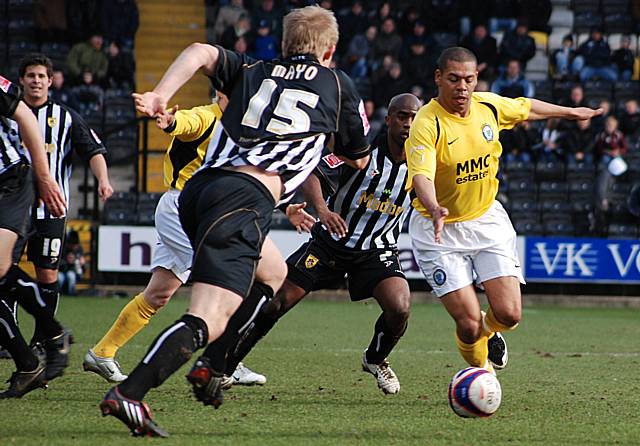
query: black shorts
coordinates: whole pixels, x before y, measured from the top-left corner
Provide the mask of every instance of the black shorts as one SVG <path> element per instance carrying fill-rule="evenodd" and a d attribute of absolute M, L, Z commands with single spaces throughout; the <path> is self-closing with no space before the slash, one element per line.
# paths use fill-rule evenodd
<path fill-rule="evenodd" d="M 25 164 L 19 164 L 0 175 L 0 228 L 9 230 L 17 234 L 20 240 L 26 236 L 29 226 L 29 212 L 35 198 L 31 169 L 29 165 Z"/>
<path fill-rule="evenodd" d="M 307 292 L 321 289 L 332 288 L 344 278 L 346 273 L 351 301 L 362 300 L 373 296 L 373 289 L 383 280 L 390 277 L 398 277 L 405 278 L 400 265 L 397 249 L 352 250 L 337 244 L 330 239 L 314 236 L 314 238 L 304 244 L 286 259 L 288 267 L 287 279 Z"/>
<path fill-rule="evenodd" d="M 190 241 L 194 251 L 194 257 L 191 270 L 191 281 L 215 285 L 232 291 L 243 297 L 247 296 L 253 281 L 263 242 L 270 228 L 275 203 L 273 197 L 265 186 L 257 180 L 246 174 L 217 169 L 205 169 L 192 177 L 187 183 L 179 198 L 179 212 L 181 224 Z"/>
<path fill-rule="evenodd" d="M 30 220 L 30 228 L 26 238 L 17 242 L 14 251 L 14 263 L 20 260 L 26 244 L 27 248 L 27 257 L 36 267 L 55 270 L 58 269 L 62 255 L 66 230 L 66 218 L 57 218 L 37 219 L 36 215 L 32 214 Z"/>

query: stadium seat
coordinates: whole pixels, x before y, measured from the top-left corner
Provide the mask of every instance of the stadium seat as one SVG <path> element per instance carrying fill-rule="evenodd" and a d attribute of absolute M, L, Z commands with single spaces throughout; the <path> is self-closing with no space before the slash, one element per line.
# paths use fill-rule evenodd
<path fill-rule="evenodd" d="M 532 180 L 522 179 L 517 180 L 510 180 L 509 183 L 508 195 L 509 199 L 536 200 L 536 191 Z"/>
<path fill-rule="evenodd" d="M 578 12 L 576 11 L 574 15 L 573 29 L 574 33 L 587 33 L 594 27 L 598 27 L 602 26 L 602 17 L 596 12 Z"/>
<path fill-rule="evenodd" d="M 534 180 L 535 166 L 533 163 L 530 162 L 518 161 L 506 163 L 504 170 L 504 174 L 509 182 L 515 181 L 526 180 L 531 182 Z"/>
<path fill-rule="evenodd" d="M 552 219 L 554 220 L 549 220 L 542 223 L 544 235 L 549 236 L 574 236 L 574 229 L 572 221 L 569 219 Z"/>
<path fill-rule="evenodd" d="M 533 81 L 533 85 L 535 90 L 535 98 L 548 102 L 553 102 L 553 93 L 552 84 L 549 80 L 545 79 L 543 80 L 539 80 Z"/>
<path fill-rule="evenodd" d="M 576 13 L 598 13 L 600 5 L 600 0 L 573 0 L 571 6 L 572 10 Z"/>
<path fill-rule="evenodd" d="M 595 168 L 593 164 L 582 161 L 576 161 L 567 163 L 566 170 L 566 177 L 568 181 L 577 180 L 592 180 L 595 176 Z"/>
<path fill-rule="evenodd" d="M 561 48 L 562 44 L 562 39 L 568 34 L 572 34 L 573 18 L 572 14 L 571 22 L 571 26 L 567 26 L 563 25 L 553 26 L 552 32 L 549 36 L 548 45 L 548 51 L 551 56 L 554 50 Z"/>
<path fill-rule="evenodd" d="M 613 239 L 636 239 L 638 236 L 638 227 L 634 224 L 627 224 L 611 223 L 608 227 L 608 238 Z"/>
<path fill-rule="evenodd" d="M 629 0 L 602 0 L 601 5 L 603 14 L 607 15 L 614 14 L 629 14 Z"/>
<path fill-rule="evenodd" d="M 594 191 L 594 185 L 593 178 L 589 179 L 577 179 L 568 181 L 569 187 L 569 195 L 571 198 L 571 200 L 583 198 L 588 197 L 593 197 Z"/>
<path fill-rule="evenodd" d="M 538 186 L 538 196 L 539 201 L 548 200 L 557 200 L 559 201 L 568 199 L 568 186 L 566 182 L 560 181 L 541 181 Z"/>
<path fill-rule="evenodd" d="M 555 81 L 553 84 L 553 98 L 554 102 L 563 102 L 569 99 L 570 94 L 571 90 L 576 85 L 576 82 L 568 81 Z"/>
<path fill-rule="evenodd" d="M 584 89 L 585 99 L 588 101 L 595 101 L 599 102 L 604 99 L 611 101 L 613 97 L 613 84 L 609 82 L 605 81 L 587 81 L 584 85 Z"/>
<path fill-rule="evenodd" d="M 636 81 L 619 81 L 614 84 L 614 96 L 616 101 L 624 101 L 628 99 L 636 99 L 640 98 L 640 82 Z"/>
<path fill-rule="evenodd" d="M 541 161 L 543 160 L 537 162 L 536 167 L 536 181 L 559 181 L 564 180 L 565 174 L 565 164 L 561 161 Z"/>
<path fill-rule="evenodd" d="M 528 198 L 513 198 L 509 203 L 509 214 L 513 220 L 514 219 L 539 220 L 539 208 L 538 203 L 536 200 Z"/>
<path fill-rule="evenodd" d="M 519 235 L 541 236 L 544 233 L 542 224 L 535 220 L 527 219 L 514 219 L 513 224 L 516 231 Z"/>
<path fill-rule="evenodd" d="M 548 25 L 556 32 L 556 27 L 566 27 L 571 28 L 573 25 L 574 12 L 570 10 L 565 8 L 558 7 L 554 7 L 551 14 Z M 556 47 L 549 46 L 550 50 L 551 49 Z"/>
<path fill-rule="evenodd" d="M 561 216 L 565 217 L 570 215 L 572 210 L 571 203 L 567 201 L 551 200 L 545 200 L 540 203 L 541 215 L 543 219 L 547 216 L 552 215 L 557 216 Z"/>
<path fill-rule="evenodd" d="M 604 16 L 604 28 L 607 33 L 624 33 L 622 34 L 630 33 L 633 27 L 633 20 L 631 16 L 627 13 L 617 13 L 613 14 L 608 14 Z"/>

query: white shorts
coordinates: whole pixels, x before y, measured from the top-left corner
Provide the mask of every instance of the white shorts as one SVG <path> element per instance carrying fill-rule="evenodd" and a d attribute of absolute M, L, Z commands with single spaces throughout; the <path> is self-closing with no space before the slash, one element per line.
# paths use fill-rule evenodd
<path fill-rule="evenodd" d="M 432 220 L 425 217 L 418 212 L 412 212 L 409 227 L 414 255 L 421 270 L 437 297 L 441 297 L 448 293 L 463 288 L 475 282 L 480 285 L 485 281 L 499 277 L 515 276 L 521 283 L 525 283 L 522 273 L 516 245 L 517 239 L 516 233 L 505 210 L 496 200 L 486 213 L 476 219 L 470 221 L 450 223 L 445 224 L 441 236 L 442 244 L 435 244 Z"/>
<path fill-rule="evenodd" d="M 152 261 L 151 270 L 153 271 L 159 267 L 172 271 L 182 283 L 186 283 L 189 278 L 193 255 L 193 251 L 189 239 L 182 229 L 179 217 L 178 208 L 178 199 L 180 191 L 172 189 L 162 195 L 156 208 L 155 215 L 155 225 L 158 236 L 158 239 Z"/>

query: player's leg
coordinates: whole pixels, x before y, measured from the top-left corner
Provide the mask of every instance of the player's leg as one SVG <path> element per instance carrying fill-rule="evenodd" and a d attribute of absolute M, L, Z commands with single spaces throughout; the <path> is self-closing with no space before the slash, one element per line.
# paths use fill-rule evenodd
<path fill-rule="evenodd" d="M 506 343 L 502 333 L 514 330 L 522 317 L 520 283 L 518 278 L 511 276 L 506 276 L 488 280 L 483 283 L 489 303 L 489 309 L 485 314 L 483 311 L 483 326 L 484 330 L 491 333 L 488 344 L 489 352 L 489 359 L 496 369 L 501 369 L 507 365 L 508 359 L 508 351 Z"/>

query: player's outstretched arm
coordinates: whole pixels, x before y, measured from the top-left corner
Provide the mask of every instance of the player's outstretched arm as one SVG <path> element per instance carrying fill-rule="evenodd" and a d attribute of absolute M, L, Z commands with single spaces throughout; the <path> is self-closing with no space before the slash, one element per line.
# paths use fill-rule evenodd
<path fill-rule="evenodd" d="M 23 141 L 30 154 L 34 171 L 37 181 L 39 196 L 44 202 L 51 213 L 56 217 L 61 217 L 65 215 L 66 211 L 66 201 L 57 183 L 51 175 L 44 148 L 44 141 L 42 137 L 36 117 L 24 102 L 20 101 L 12 118 L 18 123 Z"/>
<path fill-rule="evenodd" d="M 214 46 L 208 44 L 194 43 L 181 52 L 165 73 L 161 80 L 152 92 L 138 93 L 133 93 L 134 100 L 138 111 L 149 116 L 154 117 L 166 110 L 168 102 L 178 89 L 188 81 L 201 68 L 204 74 L 209 76 L 213 75 L 217 64 L 219 53 L 218 49 Z"/>
<path fill-rule="evenodd" d="M 101 200 L 104 202 L 113 195 L 113 189 L 109 180 L 106 160 L 102 154 L 99 154 L 92 157 L 89 162 L 90 168 L 92 172 L 98 181 L 98 194 Z"/>
<path fill-rule="evenodd" d="M 312 228 L 316 221 L 314 217 L 304 210 L 307 204 L 306 202 L 302 202 L 304 203 L 291 204 L 287 206 L 286 211 L 286 215 L 291 225 L 295 227 L 298 233 L 305 232 L 310 233 Z"/>
<path fill-rule="evenodd" d="M 444 225 L 444 220 L 449 214 L 448 209 L 439 205 L 436 196 L 435 186 L 433 182 L 428 179 L 425 175 L 418 174 L 413 177 L 413 184 L 416 195 L 432 217 L 434 228 L 434 234 L 436 243 L 441 243 L 441 235 Z"/>
<path fill-rule="evenodd" d="M 532 120 L 536 120 L 552 118 L 560 118 L 572 120 L 586 120 L 600 115 L 605 111 L 601 108 L 597 109 L 593 109 L 586 107 L 567 107 L 549 103 L 535 99 L 531 99 L 531 107 L 528 119 Z"/>
<path fill-rule="evenodd" d="M 337 213 L 333 212 L 329 209 L 323 196 L 320 181 L 313 173 L 303 183 L 302 188 L 305 198 L 311 203 L 316 210 L 320 221 L 329 232 L 331 234 L 340 238 L 345 237 L 348 231 L 348 226 L 342 217 Z"/>

